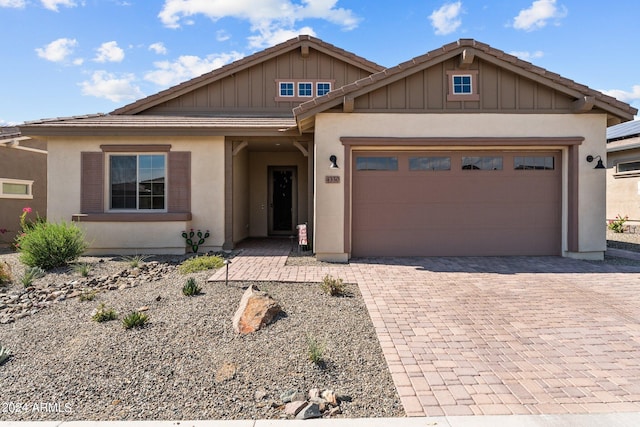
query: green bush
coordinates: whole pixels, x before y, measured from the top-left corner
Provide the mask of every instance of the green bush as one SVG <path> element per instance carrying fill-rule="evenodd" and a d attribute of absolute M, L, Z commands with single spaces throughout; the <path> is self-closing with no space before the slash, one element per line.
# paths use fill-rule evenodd
<path fill-rule="evenodd" d="M 132 268 L 138 268 L 150 257 L 146 255 L 133 255 L 131 256 L 125 256 L 121 258 Z"/>
<path fill-rule="evenodd" d="M 86 263 L 77 263 L 72 266 L 72 271 L 77 274 L 81 275 L 83 277 L 88 277 L 91 271 L 92 267 L 90 264 Z"/>
<path fill-rule="evenodd" d="M 191 277 L 187 281 L 185 285 L 184 285 L 182 289 L 182 293 L 186 296 L 192 296 L 200 294 L 201 290 L 196 281 L 195 278 Z"/>
<path fill-rule="evenodd" d="M 623 233 L 624 231 L 624 223 L 628 220 L 628 216 L 622 217 L 618 214 L 614 220 L 609 220 L 608 223 L 608 228 L 611 230 L 616 233 Z"/>
<path fill-rule="evenodd" d="M 331 296 L 337 296 L 344 295 L 346 291 L 346 285 L 344 284 L 342 279 L 336 279 L 329 275 L 325 275 L 322 282 L 320 286 L 323 291 Z"/>
<path fill-rule="evenodd" d="M 184 274 L 191 273 L 195 273 L 201 271 L 220 268 L 224 265 L 224 261 L 222 257 L 218 256 L 209 256 L 207 255 L 188 259 L 182 263 L 179 267 L 180 273 Z"/>
<path fill-rule="evenodd" d="M 99 323 L 117 319 L 117 313 L 112 309 L 106 307 L 104 303 L 101 303 L 95 310 L 92 316 L 92 320 L 93 320 Z"/>
<path fill-rule="evenodd" d="M 26 267 L 24 274 L 21 279 L 21 282 L 25 288 L 31 286 L 34 280 L 43 277 L 47 273 L 43 269 L 37 266 L 32 267 Z"/>
<path fill-rule="evenodd" d="M 21 253 L 20 260 L 25 264 L 32 267 L 36 266 L 46 270 L 66 265 L 75 260 L 83 253 L 87 246 L 84 240 L 84 233 L 74 224 L 63 222 L 57 223 L 41 222 L 34 224 L 32 228 L 18 238 L 17 245 L 18 249 Z"/>
<path fill-rule="evenodd" d="M 307 334 L 306 338 L 307 350 L 307 355 L 309 360 L 316 365 L 320 365 L 324 362 L 323 358 L 324 348 L 324 344 L 314 337 L 308 334 Z"/>
<path fill-rule="evenodd" d="M 146 324 L 148 320 L 148 316 L 146 314 L 138 312 L 139 311 L 135 311 L 130 313 L 125 317 L 124 317 L 122 322 L 125 329 L 138 328 L 142 328 Z"/>

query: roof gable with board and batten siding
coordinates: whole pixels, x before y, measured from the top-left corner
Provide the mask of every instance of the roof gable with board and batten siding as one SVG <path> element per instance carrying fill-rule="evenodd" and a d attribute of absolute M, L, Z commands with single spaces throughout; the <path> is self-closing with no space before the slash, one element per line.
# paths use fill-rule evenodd
<path fill-rule="evenodd" d="M 400 113 L 531 113 L 544 114 L 607 113 L 609 124 L 633 119 L 638 110 L 625 103 L 487 45 L 471 39 L 461 39 L 400 64 L 371 75 L 295 107 L 293 112 L 301 132 L 310 132 L 314 129 L 315 115 L 323 112 Z M 451 96 L 452 75 L 472 75 L 474 86 L 472 96 Z"/>
<path fill-rule="evenodd" d="M 305 100 L 278 99 L 278 81 L 304 82 L 331 82 L 331 89 L 340 87 L 382 70 L 384 67 L 311 36 L 302 35 L 234 62 L 168 89 L 113 111 L 111 115 L 123 115 L 144 114 L 164 116 L 233 116 L 256 117 L 291 117 L 293 108 Z"/>

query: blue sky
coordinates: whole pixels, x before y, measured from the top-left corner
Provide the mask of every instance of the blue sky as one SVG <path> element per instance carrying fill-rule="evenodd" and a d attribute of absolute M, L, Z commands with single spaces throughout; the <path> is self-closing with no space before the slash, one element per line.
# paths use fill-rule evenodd
<path fill-rule="evenodd" d="M 461 38 L 474 38 L 640 108 L 640 58 L 634 32 L 640 12 L 640 1 L 622 0 L 607 3 L 600 0 L 396 0 L 392 2 L 352 0 L 0 0 L 2 64 L 0 68 L 0 125 L 11 125 L 34 119 L 109 112 L 119 107 L 298 35 L 309 34 L 382 65 L 392 66 Z"/>

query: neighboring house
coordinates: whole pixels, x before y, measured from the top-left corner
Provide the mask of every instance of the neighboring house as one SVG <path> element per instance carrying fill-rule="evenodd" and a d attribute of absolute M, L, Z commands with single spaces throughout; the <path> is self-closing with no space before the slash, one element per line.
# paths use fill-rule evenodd
<path fill-rule="evenodd" d="M 607 205 L 606 216 L 608 220 L 614 219 L 618 216 L 628 217 L 628 221 L 625 225 L 630 226 L 630 231 L 639 232 L 640 220 L 640 120 L 620 124 L 607 128 Z"/>
<path fill-rule="evenodd" d="M 32 213 L 26 218 L 35 220 L 36 214 L 44 217 L 46 213 L 47 163 L 46 141 L 34 141 L 21 135 L 20 130 L 16 127 L 0 127 L 0 231 L 0 246 L 4 246 L 14 241 L 17 234 L 20 230 L 19 218 L 25 207 L 31 207 Z"/>
<path fill-rule="evenodd" d="M 93 253 L 153 252 L 184 253 L 183 229 L 210 229 L 204 249 L 229 248 L 247 237 L 289 236 L 295 233 L 297 224 L 307 222 L 313 248 L 319 260 L 345 261 L 354 256 L 521 255 L 556 255 L 601 259 L 605 249 L 605 174 L 586 161 L 587 156 L 606 156 L 605 127 L 632 119 L 636 110 L 629 105 L 474 40 L 463 39 L 388 69 L 309 36 L 298 37 L 116 110 L 110 114 L 30 122 L 20 127 L 24 135 L 47 141 L 49 149 L 49 219 L 77 220 L 85 228 Z"/>

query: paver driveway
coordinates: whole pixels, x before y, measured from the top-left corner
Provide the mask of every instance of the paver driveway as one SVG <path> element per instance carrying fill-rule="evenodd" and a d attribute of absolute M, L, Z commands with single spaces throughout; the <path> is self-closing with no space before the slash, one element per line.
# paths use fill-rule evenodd
<path fill-rule="evenodd" d="M 409 416 L 504 414 L 542 414 L 640 411 L 640 269 L 552 257 L 474 258 L 386 258 L 353 260 L 348 266 L 298 267 L 284 266 L 289 245 L 281 244 L 279 248 L 271 247 L 268 252 L 251 246 L 236 259 L 229 272 L 230 280 L 318 281 L 326 274 L 357 282 L 364 298 L 405 410 Z M 224 280 L 224 271 L 218 271 L 212 280 Z"/>

